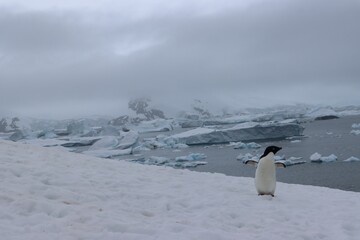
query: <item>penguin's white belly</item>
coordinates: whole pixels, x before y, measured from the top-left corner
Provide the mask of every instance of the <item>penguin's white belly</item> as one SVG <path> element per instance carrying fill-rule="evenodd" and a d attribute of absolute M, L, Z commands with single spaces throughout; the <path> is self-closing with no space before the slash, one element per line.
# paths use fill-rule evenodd
<path fill-rule="evenodd" d="M 269 194 L 274 195 L 275 190 L 276 186 L 276 172 L 275 165 L 273 157 L 269 157 L 267 156 L 264 158 L 260 160 L 258 164 L 255 175 L 255 185 L 258 193 L 261 194 Z"/>

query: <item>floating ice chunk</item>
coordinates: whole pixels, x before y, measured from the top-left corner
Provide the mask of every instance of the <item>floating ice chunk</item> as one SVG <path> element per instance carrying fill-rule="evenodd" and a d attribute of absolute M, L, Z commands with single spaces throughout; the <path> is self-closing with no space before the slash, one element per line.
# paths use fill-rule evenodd
<path fill-rule="evenodd" d="M 239 142 L 230 142 L 229 146 L 231 146 L 235 149 L 256 149 L 261 147 L 262 146 L 254 142 L 247 143 Z"/>
<path fill-rule="evenodd" d="M 302 157 L 291 157 L 282 162 L 287 166 L 291 166 L 301 164 L 303 164 L 307 162 L 302 160 L 301 161 Z"/>
<path fill-rule="evenodd" d="M 321 154 L 320 154 L 316 152 L 317 153 L 315 153 L 310 156 L 310 160 L 312 161 L 316 161 L 320 160 L 321 156 Z"/>
<path fill-rule="evenodd" d="M 315 162 L 319 163 L 326 162 L 333 162 L 337 160 L 337 156 L 333 154 L 332 154 L 328 156 L 321 156 L 320 154 L 316 153 L 314 154 L 310 157 L 311 162 Z M 319 155 L 316 155 L 317 154 Z M 320 155 L 320 158 L 319 156 Z"/>
<path fill-rule="evenodd" d="M 255 160 L 256 158 L 256 162 L 259 157 L 257 156 L 255 156 L 250 153 L 245 153 L 247 154 L 239 154 L 236 159 L 243 162 L 244 163 L 249 160 Z"/>
<path fill-rule="evenodd" d="M 175 160 L 176 162 L 193 161 L 202 160 L 200 159 L 205 159 L 206 157 L 206 155 L 201 153 L 192 153 L 186 156 L 184 156 L 176 157 Z"/>
<path fill-rule="evenodd" d="M 346 162 L 356 162 L 360 161 L 360 159 L 356 157 L 352 156 L 351 157 L 343 161 Z"/>
<path fill-rule="evenodd" d="M 352 123 L 352 128 L 360 128 L 360 123 L 354 123 L 353 125 Z"/>
<path fill-rule="evenodd" d="M 354 135 L 360 135 L 360 130 L 352 130 L 350 133 Z"/>
<path fill-rule="evenodd" d="M 319 159 L 322 160 L 324 162 L 332 162 L 337 160 L 337 156 L 333 154 L 332 154 L 328 156 L 324 156 Z"/>
<path fill-rule="evenodd" d="M 302 141 L 300 140 L 293 140 L 289 142 L 293 143 L 300 143 Z"/>

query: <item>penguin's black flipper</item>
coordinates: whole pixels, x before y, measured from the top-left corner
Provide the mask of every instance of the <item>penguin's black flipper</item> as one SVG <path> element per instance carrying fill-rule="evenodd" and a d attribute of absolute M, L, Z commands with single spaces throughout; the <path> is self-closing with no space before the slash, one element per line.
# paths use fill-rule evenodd
<path fill-rule="evenodd" d="M 279 168 L 286 168 L 286 165 L 282 162 L 275 162 L 275 166 Z"/>
<path fill-rule="evenodd" d="M 244 162 L 244 164 L 251 165 L 255 166 L 256 167 L 258 163 L 256 160 L 248 160 Z"/>

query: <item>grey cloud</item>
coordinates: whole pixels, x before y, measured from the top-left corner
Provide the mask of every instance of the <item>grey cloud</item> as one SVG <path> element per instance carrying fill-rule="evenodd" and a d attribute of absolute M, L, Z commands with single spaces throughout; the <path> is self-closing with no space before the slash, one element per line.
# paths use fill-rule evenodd
<path fill-rule="evenodd" d="M 349 103 L 360 104 L 354 89 L 359 89 L 360 66 L 360 30 L 357 26 L 360 21 L 360 6 L 358 1 L 279 1 L 252 4 L 249 8 L 234 8 L 211 14 L 168 15 L 161 14 L 135 20 L 115 17 L 109 21 L 95 15 L 84 18 L 75 12 L 35 12 L 15 13 L 3 12 L 0 16 L 0 34 L 7 37 L 0 38 L 0 47 L 1 107 L 12 106 L 35 105 L 44 101 L 59 102 L 63 99 L 86 103 L 86 99 L 107 103 L 119 101 L 118 105 L 126 105 L 126 99 L 136 96 L 146 95 L 174 106 L 197 98 L 228 104 L 236 102 L 240 106 L 301 102 L 312 103 Z"/>

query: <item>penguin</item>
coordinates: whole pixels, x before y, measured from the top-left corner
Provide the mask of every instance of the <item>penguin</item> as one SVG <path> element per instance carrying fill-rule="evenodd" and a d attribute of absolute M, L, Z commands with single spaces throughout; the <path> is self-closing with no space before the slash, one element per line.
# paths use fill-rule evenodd
<path fill-rule="evenodd" d="M 265 150 L 263 155 L 260 158 L 258 162 L 253 160 L 249 160 L 244 163 L 249 164 L 257 166 L 255 177 L 255 185 L 258 195 L 271 195 L 273 198 L 274 196 L 276 185 L 276 167 L 287 167 L 284 163 L 277 162 L 276 164 L 274 157 L 276 153 L 282 149 L 281 147 L 273 146 L 268 146 Z"/>

